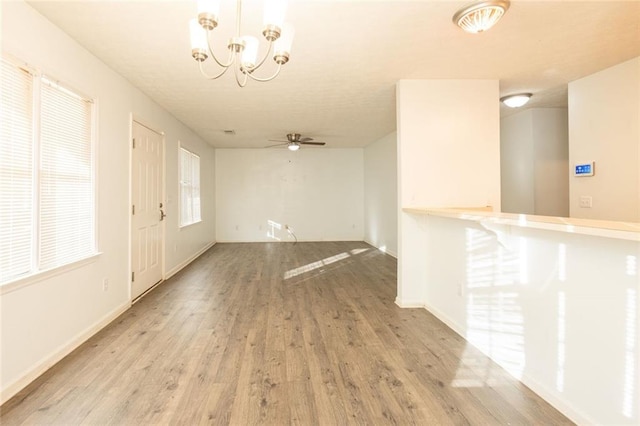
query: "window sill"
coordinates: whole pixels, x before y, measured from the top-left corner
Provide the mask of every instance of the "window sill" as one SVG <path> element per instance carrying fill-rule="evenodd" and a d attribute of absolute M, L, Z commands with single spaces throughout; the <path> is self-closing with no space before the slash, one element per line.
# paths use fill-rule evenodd
<path fill-rule="evenodd" d="M 99 257 L 102 253 L 98 252 L 90 256 L 74 262 L 61 266 L 47 270 L 42 271 L 7 282 L 0 285 L 0 295 L 3 295 L 24 288 L 42 281 L 68 272 L 82 267 L 89 264 L 96 262 Z"/>
<path fill-rule="evenodd" d="M 200 221 L 193 222 L 188 224 L 182 225 L 179 226 L 179 229 L 182 230 L 186 228 L 193 227 L 191 226 L 196 225 L 202 223 L 202 220 L 198 220 Z"/>

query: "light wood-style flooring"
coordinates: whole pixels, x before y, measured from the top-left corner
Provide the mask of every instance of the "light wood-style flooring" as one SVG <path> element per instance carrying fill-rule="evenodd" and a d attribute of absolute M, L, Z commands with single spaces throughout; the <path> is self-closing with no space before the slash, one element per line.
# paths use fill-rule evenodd
<path fill-rule="evenodd" d="M 0 424 L 191 425 L 201 424 L 272 425 L 416 424 L 421 425 L 548 425 L 571 424 L 566 418 L 485 357 L 424 309 L 401 309 L 394 304 L 396 292 L 396 260 L 361 242 L 325 242 L 321 243 L 276 243 L 218 244 L 170 280 L 161 284 L 133 307 L 1 407 Z"/>

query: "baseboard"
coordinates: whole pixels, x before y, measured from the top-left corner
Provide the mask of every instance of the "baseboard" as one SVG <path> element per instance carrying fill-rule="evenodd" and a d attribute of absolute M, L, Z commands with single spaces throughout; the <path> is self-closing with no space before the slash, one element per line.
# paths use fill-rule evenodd
<path fill-rule="evenodd" d="M 522 377 L 518 380 L 551 405 L 572 421 L 578 425 L 595 425 L 599 423 L 590 418 L 583 413 L 573 407 L 557 396 L 555 392 L 549 390 L 548 388 L 524 373 Z"/>
<path fill-rule="evenodd" d="M 385 248 L 378 247 L 372 242 L 365 239 L 364 242 L 368 244 L 389 255 L 397 259 L 398 258 L 397 253 L 396 253 Z"/>
<path fill-rule="evenodd" d="M 109 324 L 128 309 L 131 305 L 130 301 L 127 301 L 104 316 L 97 322 L 82 332 L 77 335 L 65 344 L 61 346 L 50 355 L 37 364 L 28 372 L 20 378 L 9 385 L 0 392 L 0 405 L 5 403 L 28 385 L 86 341 Z"/>
<path fill-rule="evenodd" d="M 557 396 L 557 393 L 553 391 L 528 375 L 524 371 L 521 377 L 511 376 L 522 383 L 532 391 L 575 423 L 579 425 L 584 424 L 598 424 L 594 420 L 585 415 Z M 424 308 L 436 317 L 470 344 L 499 365 L 490 355 L 474 344 L 467 339 L 462 328 L 441 311 L 427 304 L 423 304 Z M 505 371 L 510 374 L 507 368 Z"/>
<path fill-rule="evenodd" d="M 423 301 L 419 300 L 402 300 L 398 298 L 395 299 L 395 304 L 400 307 L 403 308 L 424 308 L 425 306 Z"/>
<path fill-rule="evenodd" d="M 193 255 L 170 270 L 166 272 L 165 271 L 164 280 L 166 280 L 170 278 L 199 257 L 200 256 L 214 245 L 217 243 L 215 241 L 209 243 Z"/>
<path fill-rule="evenodd" d="M 289 238 L 281 240 L 269 239 L 227 239 L 223 238 L 217 238 L 217 243 L 294 243 L 298 242 L 302 243 L 313 242 L 364 242 L 363 238 L 329 238 L 329 237 L 321 239 L 308 239 L 298 238 L 297 242 L 294 238 Z"/>
<path fill-rule="evenodd" d="M 438 319 L 463 338 L 468 341 L 465 336 L 464 331 L 458 324 L 449 317 L 442 312 L 427 303 L 422 306 L 432 314 Z"/>

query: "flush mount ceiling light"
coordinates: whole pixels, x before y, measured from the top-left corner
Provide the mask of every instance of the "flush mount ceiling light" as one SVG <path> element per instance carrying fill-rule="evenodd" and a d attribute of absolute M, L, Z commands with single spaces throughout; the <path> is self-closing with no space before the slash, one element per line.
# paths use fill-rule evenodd
<path fill-rule="evenodd" d="M 221 0 L 198 0 L 198 18 L 190 20 L 190 29 L 192 56 L 198 63 L 202 75 L 209 79 L 216 79 L 225 74 L 228 69 L 233 67 L 237 84 L 241 87 L 245 86 L 249 78 L 253 80 L 263 82 L 272 80 L 279 74 L 281 67 L 289 61 L 293 36 L 293 27 L 284 21 L 287 0 L 264 0 L 264 7 L 263 30 L 262 34 L 268 43 L 266 53 L 258 60 L 258 54 L 259 40 L 254 36 L 241 35 L 241 12 L 242 0 L 237 0 L 235 35 L 229 39 L 227 46 L 229 52 L 226 60 L 217 58 L 211 46 L 210 35 L 218 25 Z M 254 71 L 261 67 L 270 56 L 277 65 L 275 72 L 269 77 L 258 77 L 254 75 Z M 203 63 L 210 55 L 221 70 L 216 74 L 208 75 L 203 68 Z"/>
<path fill-rule="evenodd" d="M 502 102 L 507 106 L 512 108 L 516 108 L 520 107 L 524 105 L 528 102 L 532 95 L 531 93 L 521 93 L 519 94 L 515 94 L 502 97 L 500 100 Z"/>
<path fill-rule="evenodd" d="M 479 1 L 471 4 L 457 11 L 453 17 L 453 22 L 461 28 L 466 31 L 474 34 L 483 32 L 495 25 L 508 9 L 510 4 L 509 0 L 492 0 L 488 1 Z"/>

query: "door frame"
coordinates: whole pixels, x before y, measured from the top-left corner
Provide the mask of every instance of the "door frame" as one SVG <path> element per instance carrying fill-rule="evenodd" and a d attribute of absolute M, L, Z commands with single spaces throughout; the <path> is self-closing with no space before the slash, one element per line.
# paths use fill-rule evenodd
<path fill-rule="evenodd" d="M 133 246 L 133 216 L 131 210 L 133 203 L 133 135 L 134 122 L 148 129 L 161 136 L 162 153 L 161 162 L 161 199 L 166 212 L 167 203 L 166 198 L 166 135 L 164 131 L 159 131 L 154 126 L 144 119 L 135 114 L 131 113 L 129 123 L 130 127 L 128 144 L 129 154 L 129 194 L 128 198 L 129 202 L 127 206 L 128 216 L 128 273 L 127 277 L 128 287 L 128 297 L 130 304 L 133 304 L 164 281 L 166 277 L 166 219 L 160 224 L 162 233 L 161 250 L 161 281 L 153 285 L 134 300 L 132 300 L 132 279 L 133 267 L 132 262 Z"/>

